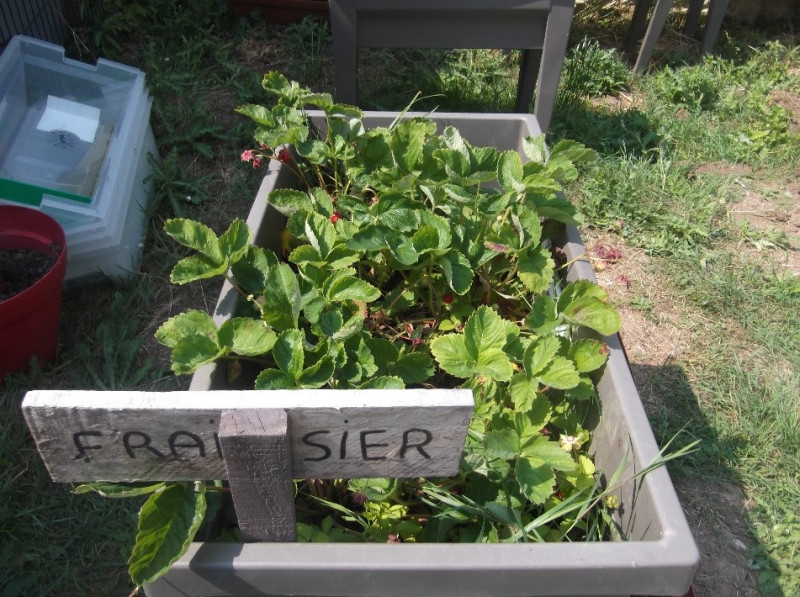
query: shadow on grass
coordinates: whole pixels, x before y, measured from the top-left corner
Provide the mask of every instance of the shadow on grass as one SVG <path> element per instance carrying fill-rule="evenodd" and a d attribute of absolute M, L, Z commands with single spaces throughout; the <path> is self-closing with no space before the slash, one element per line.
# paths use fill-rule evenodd
<path fill-rule="evenodd" d="M 128 580 L 126 560 L 135 535 L 137 500 L 108 500 L 95 496 L 73 495 L 69 485 L 52 482 L 38 453 L 24 421 L 20 407 L 25 392 L 39 386 L 40 378 L 15 375 L 0 383 L 0 492 L 3 498 L 0 502 L 0 595 L 7 597 L 35 595 L 128 595 L 133 587 Z"/>
<path fill-rule="evenodd" d="M 657 155 L 657 150 L 662 140 L 656 124 L 648 114 L 637 107 L 629 107 L 623 109 L 601 105 L 593 105 L 584 100 L 570 97 L 568 93 L 562 93 L 557 102 L 548 139 L 551 145 L 561 139 L 569 139 L 580 142 L 604 155 L 621 155 L 648 158 Z"/>
<path fill-rule="evenodd" d="M 659 445 L 663 446 L 672 440 L 669 451 L 676 451 L 696 440 L 701 440 L 695 452 L 668 464 L 674 485 L 701 554 L 700 564 L 693 583 L 699 596 L 734 595 L 758 595 L 762 593 L 779 596 L 785 593 L 771 580 L 779 565 L 769 556 L 765 547 L 754 538 L 749 510 L 753 506 L 746 501 L 742 482 L 735 471 L 735 460 L 746 444 L 746 439 L 735 436 L 723 437 L 708 419 L 683 369 L 676 365 L 655 366 L 631 363 L 632 373 Z"/>

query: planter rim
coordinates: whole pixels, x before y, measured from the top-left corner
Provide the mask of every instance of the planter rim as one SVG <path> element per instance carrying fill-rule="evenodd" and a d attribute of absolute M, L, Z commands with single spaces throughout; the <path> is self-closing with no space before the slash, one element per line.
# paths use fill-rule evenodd
<path fill-rule="evenodd" d="M 44 276 L 21 292 L 0 302 L 0 306 L 7 309 L 22 309 L 28 312 L 36 308 L 48 290 L 46 278 L 53 275 L 52 271 L 66 270 L 67 252 L 65 234 L 58 222 L 46 213 L 30 208 L 11 205 L 0 205 L 0 250 L 8 249 L 11 245 L 4 238 L 24 239 L 24 247 L 53 255 L 53 251 L 49 248 L 52 243 L 58 243 L 61 248 L 54 263 Z M 13 246 L 18 247 L 15 241 Z"/>

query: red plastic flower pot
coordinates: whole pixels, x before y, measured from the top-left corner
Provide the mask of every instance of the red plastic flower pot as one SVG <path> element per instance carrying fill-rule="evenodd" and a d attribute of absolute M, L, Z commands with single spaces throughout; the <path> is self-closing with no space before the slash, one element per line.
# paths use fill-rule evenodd
<path fill-rule="evenodd" d="M 25 370 L 33 356 L 41 363 L 48 363 L 54 359 L 58 335 L 62 286 L 67 264 L 67 255 L 65 235 L 60 225 L 51 217 L 39 211 L 23 207 L 0 205 L 0 251 L 23 249 L 33 250 L 55 258 L 55 262 L 45 274 L 26 289 L 0 302 L 0 381 L 7 373 Z"/>

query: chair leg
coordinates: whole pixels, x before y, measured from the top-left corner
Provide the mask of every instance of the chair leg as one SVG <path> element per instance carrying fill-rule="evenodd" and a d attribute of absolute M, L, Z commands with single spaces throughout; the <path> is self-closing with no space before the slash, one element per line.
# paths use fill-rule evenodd
<path fill-rule="evenodd" d="M 534 114 L 543 133 L 548 131 L 554 108 L 562 68 L 568 42 L 574 8 L 575 0 L 553 0 L 551 6 L 546 28 L 540 68 L 539 69 L 537 91 L 534 109 Z"/>
<path fill-rule="evenodd" d="M 693 36 L 697 31 L 699 25 L 700 15 L 704 4 L 703 0 L 690 0 L 686 21 L 685 32 L 687 36 Z M 713 0 L 711 0 L 712 4 Z"/>
<path fill-rule="evenodd" d="M 702 42 L 701 53 L 705 54 L 712 50 L 716 42 L 727 8 L 729 0 L 710 0 L 710 4 L 707 22 Z"/>
<path fill-rule="evenodd" d="M 640 73 L 645 70 L 652 56 L 658 39 L 664 27 L 674 0 L 657 0 L 657 2 L 646 33 L 636 62 L 634 66 L 634 70 Z"/>
<path fill-rule="evenodd" d="M 339 0 L 330 4 L 330 13 L 332 40 L 332 46 L 334 58 L 334 75 L 336 91 L 336 100 L 341 103 L 357 105 L 357 26 L 356 15 L 353 0 Z"/>
<path fill-rule="evenodd" d="M 632 19 L 624 49 L 627 54 L 633 51 L 644 34 L 647 22 L 647 17 L 652 4 L 652 0 L 636 0 Z"/>
<path fill-rule="evenodd" d="M 519 74 L 518 89 L 515 111 L 526 113 L 530 110 L 530 103 L 535 89 L 539 74 L 542 56 L 542 51 L 534 49 L 523 50 Z"/>

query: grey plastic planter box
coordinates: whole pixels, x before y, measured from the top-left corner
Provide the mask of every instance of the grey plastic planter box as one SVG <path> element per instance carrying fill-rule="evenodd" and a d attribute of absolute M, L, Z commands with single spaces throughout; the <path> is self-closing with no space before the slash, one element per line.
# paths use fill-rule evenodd
<path fill-rule="evenodd" d="M 419 544 L 195 543 L 166 576 L 145 588 L 150 597 L 213 595 L 460 595 L 683 595 L 689 587 L 700 557 L 666 469 L 662 467 L 634 482 L 627 483 L 620 493 L 621 524 L 628 542 L 537 544 Z M 628 452 L 627 478 L 646 467 L 659 452 L 617 336 L 606 338 L 610 350 L 609 361 L 598 383 L 603 412 L 592 445 L 599 470 L 612 474 Z M 439 114 L 433 116 L 437 121 L 455 125 L 471 143 L 515 150 L 524 136 L 538 134 L 536 120 L 528 115 Z M 282 218 L 266 201 L 270 190 L 293 184 L 291 173 L 273 161 L 258 193 L 247 221 L 258 242 L 274 247 L 283 226 Z M 196 372 L 190 389 L 207 390 L 221 387 L 213 367 Z M 571 260 L 585 251 L 576 229 L 568 229 L 563 248 Z M 224 286 L 214 317 L 229 317 L 236 295 L 228 285 Z M 590 264 L 579 260 L 571 267 L 568 278 L 594 278 Z M 368 125 L 389 123 L 396 114 L 368 113 Z"/>

